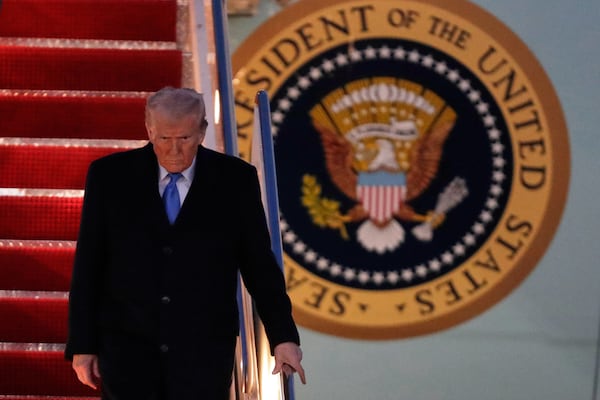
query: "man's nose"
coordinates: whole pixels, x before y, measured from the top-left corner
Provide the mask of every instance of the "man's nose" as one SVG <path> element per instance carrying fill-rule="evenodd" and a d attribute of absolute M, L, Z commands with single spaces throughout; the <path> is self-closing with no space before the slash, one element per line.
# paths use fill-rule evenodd
<path fill-rule="evenodd" d="M 178 140 L 175 139 L 171 141 L 169 149 L 169 153 L 172 154 L 179 154 L 181 150 L 181 148 L 180 144 Z"/>

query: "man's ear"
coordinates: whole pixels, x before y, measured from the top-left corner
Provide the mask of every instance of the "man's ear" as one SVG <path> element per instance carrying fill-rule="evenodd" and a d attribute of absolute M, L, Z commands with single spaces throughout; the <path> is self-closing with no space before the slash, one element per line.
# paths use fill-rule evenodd
<path fill-rule="evenodd" d="M 145 125 L 148 137 L 148 138 L 151 142 L 153 141 L 153 137 L 152 130 L 148 123 L 146 121 Z"/>

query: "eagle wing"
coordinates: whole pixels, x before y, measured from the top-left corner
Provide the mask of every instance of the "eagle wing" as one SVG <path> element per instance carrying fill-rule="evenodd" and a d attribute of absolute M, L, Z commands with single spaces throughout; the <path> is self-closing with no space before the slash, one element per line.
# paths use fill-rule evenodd
<path fill-rule="evenodd" d="M 454 121 L 447 121 L 439 124 L 432 128 L 420 141 L 415 147 L 412 161 L 410 169 L 407 174 L 406 197 L 407 201 L 418 197 L 430 184 L 437 173 L 442 154 L 442 148 L 448 136 L 454 125 Z"/>
<path fill-rule="evenodd" d="M 357 176 L 352 167 L 353 157 L 353 149 L 351 144 L 325 126 L 315 123 L 315 126 L 319 133 L 324 150 L 327 170 L 332 180 L 345 195 L 352 199 L 356 199 L 356 192 Z"/>

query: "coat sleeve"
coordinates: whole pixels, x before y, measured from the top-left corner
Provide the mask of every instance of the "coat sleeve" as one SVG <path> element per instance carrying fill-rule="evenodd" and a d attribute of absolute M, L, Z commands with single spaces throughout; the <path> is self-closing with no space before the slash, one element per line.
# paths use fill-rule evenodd
<path fill-rule="evenodd" d="M 102 181 L 97 162 L 93 162 L 89 168 L 86 182 L 80 226 L 76 250 L 69 296 L 68 338 L 65 353 L 66 359 L 72 359 L 74 354 L 98 354 L 98 315 L 102 269 L 105 264 L 105 220 Z"/>
<path fill-rule="evenodd" d="M 257 173 L 255 167 L 245 168 L 245 173 L 238 187 L 241 212 L 241 263 L 240 268 L 243 280 L 252 297 L 265 328 L 272 352 L 276 345 L 285 342 L 294 342 L 299 344 L 299 335 L 292 314 L 291 302 L 287 294 L 283 273 L 271 249 L 271 243 L 261 198 L 260 189 Z"/>

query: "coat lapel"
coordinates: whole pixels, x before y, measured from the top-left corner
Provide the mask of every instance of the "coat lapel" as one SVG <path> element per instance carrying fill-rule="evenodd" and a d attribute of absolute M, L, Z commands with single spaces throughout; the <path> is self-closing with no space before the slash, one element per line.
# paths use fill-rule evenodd
<path fill-rule="evenodd" d="M 170 225 L 168 221 L 163 203 L 158 188 L 158 163 L 152 147 L 152 143 L 148 143 L 142 150 L 139 161 L 136 165 L 136 174 L 137 178 L 136 191 L 134 195 L 140 198 L 138 203 L 143 209 L 143 214 L 147 216 L 148 222 L 151 226 L 158 227 L 163 230 Z"/>
<path fill-rule="evenodd" d="M 202 214 L 207 212 L 209 204 L 209 197 L 216 178 L 215 171 L 210 165 L 210 155 L 204 147 L 200 146 L 196 158 L 194 177 L 175 224 L 175 226 L 185 225 L 202 218 Z"/>

